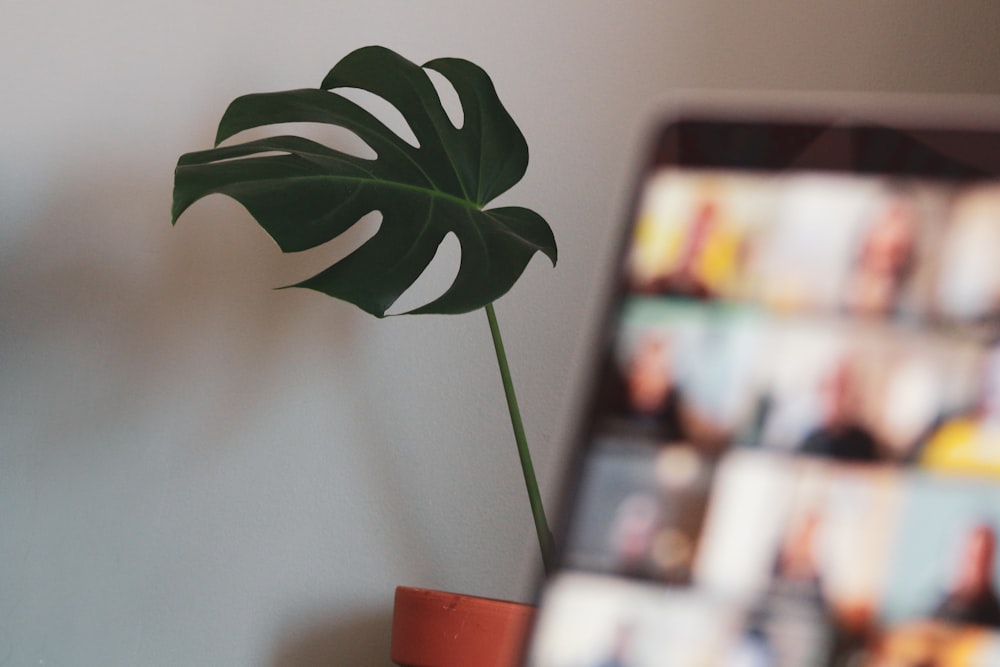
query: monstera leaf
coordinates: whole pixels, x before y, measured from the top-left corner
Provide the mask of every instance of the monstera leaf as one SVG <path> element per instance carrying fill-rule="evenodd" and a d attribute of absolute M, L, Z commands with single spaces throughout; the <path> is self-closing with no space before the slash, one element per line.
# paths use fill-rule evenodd
<path fill-rule="evenodd" d="M 523 207 L 482 208 L 521 179 L 529 157 L 525 139 L 501 103 L 487 74 L 473 63 L 458 59 L 436 59 L 421 67 L 382 47 L 365 47 L 349 54 L 330 71 L 320 88 L 247 95 L 234 100 L 221 119 L 214 149 L 186 154 L 179 159 L 175 174 L 173 222 L 194 202 L 210 194 L 225 194 L 242 204 L 284 252 L 302 251 L 329 242 L 373 210 L 382 213 L 380 229 L 363 245 L 322 272 L 297 284 L 350 302 L 380 318 L 427 267 L 443 239 L 451 232 L 461 245 L 461 260 L 456 279 L 442 295 L 411 313 L 463 313 L 489 304 L 512 288 L 532 256 L 539 250 L 556 263 L 556 245 L 550 228 L 540 215 Z M 287 122 L 329 123 L 352 131 L 376 153 L 376 159 L 358 157 L 299 136 L 276 136 L 218 148 L 220 143 L 247 129 Z M 409 144 L 361 106 L 334 91 L 339 88 L 363 89 L 386 100 L 402 114 L 420 145 Z M 464 115 L 458 128 L 449 119 L 425 69 L 434 70 L 447 78 L 457 93 Z"/>

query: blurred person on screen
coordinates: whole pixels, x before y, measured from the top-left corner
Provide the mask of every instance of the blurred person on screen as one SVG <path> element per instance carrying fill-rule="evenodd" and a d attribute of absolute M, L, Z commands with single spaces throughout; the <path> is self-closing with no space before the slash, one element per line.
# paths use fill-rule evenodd
<path fill-rule="evenodd" d="M 686 296 L 704 299 L 714 297 L 714 291 L 705 276 L 703 264 L 710 256 L 710 245 L 717 223 L 717 207 L 714 202 L 704 201 L 696 210 L 674 267 L 664 274 L 656 277 L 648 284 L 647 289 L 652 292 Z"/>
<path fill-rule="evenodd" d="M 819 396 L 821 403 L 820 424 L 805 437 L 798 450 L 803 453 L 841 460 L 868 462 L 880 460 L 880 449 L 874 437 L 861 421 L 859 414 L 859 386 L 858 369 L 851 359 L 844 357 L 837 360 L 822 379 L 819 388 Z"/>
<path fill-rule="evenodd" d="M 675 369 L 673 341 L 668 333 L 659 330 L 643 332 L 621 366 L 614 365 L 609 383 L 605 383 L 602 403 L 611 414 L 627 423 L 630 431 L 653 438 L 663 444 L 693 444 L 704 454 L 716 454 L 726 440 L 726 433 L 692 405 L 677 382 L 677 374 Z"/>
<path fill-rule="evenodd" d="M 1000 629 L 1000 602 L 993 584 L 996 547 L 996 531 L 991 525 L 979 524 L 969 531 L 962 546 L 961 558 L 950 589 L 934 610 L 933 615 L 936 619 L 953 623 L 986 626 Z"/>
<path fill-rule="evenodd" d="M 919 446 L 918 460 L 922 466 L 938 470 L 996 475 L 1000 475 L 1000 346 L 995 346 L 987 355 L 981 372 L 979 393 L 974 406 L 970 409 L 941 420 Z"/>
<path fill-rule="evenodd" d="M 845 304 L 849 312 L 864 316 L 882 316 L 890 314 L 897 306 L 903 286 L 913 271 L 916 253 L 918 230 L 916 211 L 912 204 L 903 197 L 899 196 L 891 199 L 880 207 L 865 231 L 846 285 Z"/>
<path fill-rule="evenodd" d="M 632 288 L 641 293 L 670 295 L 698 299 L 715 299 L 735 280 L 743 260 L 744 242 L 737 230 L 727 221 L 719 202 L 713 196 L 704 198 L 693 206 L 688 218 L 676 224 L 669 239 L 657 239 L 660 246 L 648 254 L 659 256 L 659 266 L 640 271 L 637 265 L 633 270 Z M 642 234 L 643 228 L 652 224 L 640 225 L 638 240 L 642 241 L 653 234 Z"/>

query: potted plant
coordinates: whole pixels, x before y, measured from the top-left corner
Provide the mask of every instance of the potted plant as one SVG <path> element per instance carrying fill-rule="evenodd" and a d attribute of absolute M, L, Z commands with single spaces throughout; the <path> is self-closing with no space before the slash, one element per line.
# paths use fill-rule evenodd
<path fill-rule="evenodd" d="M 351 52 L 334 66 L 319 87 L 242 96 L 230 103 L 219 124 L 214 148 L 181 156 L 176 167 L 172 214 L 174 223 L 196 201 L 211 194 L 224 194 L 238 201 L 285 252 L 303 251 L 331 241 L 373 210 L 382 213 L 382 222 L 376 233 L 360 247 L 325 270 L 294 285 L 312 289 L 349 302 L 380 318 L 429 265 L 445 235 L 453 234 L 461 245 L 461 265 L 452 286 L 431 302 L 407 312 L 414 314 L 461 314 L 484 308 L 489 322 L 544 566 L 551 566 L 552 544 L 492 302 L 512 288 L 533 255 L 540 251 L 555 264 L 558 254 L 551 229 L 540 215 L 523 207 L 484 208 L 490 201 L 516 184 L 527 170 L 527 142 L 497 96 L 489 76 L 476 65 L 462 59 L 436 59 L 419 66 L 385 48 L 373 46 Z M 531 608 L 500 602 L 400 587 L 396 593 L 392 656 L 400 664 L 433 667 L 509 665 L 512 636 L 525 631 Z M 273 136 L 225 146 L 218 145 L 246 130 L 288 122 L 328 123 L 352 131 L 377 154 L 373 159 L 352 155 L 301 136 Z M 412 146 L 363 107 L 335 91 L 342 88 L 361 89 L 385 99 L 403 115 L 419 145 Z M 464 114 L 460 128 L 450 121 L 426 69 L 438 72 L 455 88 Z M 507 648 L 490 648 L 483 644 L 491 637 L 507 644 Z M 455 621 L 466 629 L 452 632 L 439 624 Z M 448 657 L 450 648 L 480 652 Z M 435 620 L 428 614 L 443 610 L 445 618 Z M 403 647 L 404 641 L 416 638 L 417 647 Z"/>

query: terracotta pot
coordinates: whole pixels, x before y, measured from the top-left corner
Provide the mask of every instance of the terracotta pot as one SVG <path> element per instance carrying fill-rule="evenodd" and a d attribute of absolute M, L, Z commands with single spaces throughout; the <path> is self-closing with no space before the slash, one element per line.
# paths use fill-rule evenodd
<path fill-rule="evenodd" d="M 396 588 L 390 654 L 393 662 L 401 667 L 517 667 L 535 610 L 533 606 L 510 602 L 438 591 L 400 586 Z"/>

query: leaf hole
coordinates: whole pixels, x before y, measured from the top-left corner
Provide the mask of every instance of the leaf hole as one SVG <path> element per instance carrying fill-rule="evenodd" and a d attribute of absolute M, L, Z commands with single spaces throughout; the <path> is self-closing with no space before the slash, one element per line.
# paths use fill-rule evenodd
<path fill-rule="evenodd" d="M 450 121 L 457 129 L 461 129 L 464 124 L 464 110 L 462 106 L 457 92 L 451 82 L 442 74 L 434 70 L 426 69 L 425 71 L 431 80 L 441 101 L 444 110 Z"/>
<path fill-rule="evenodd" d="M 287 283 L 298 282 L 309 275 L 313 275 L 341 260 L 358 249 L 375 235 L 381 227 L 383 217 L 380 211 L 371 211 L 361 217 L 347 229 L 335 238 L 319 246 L 297 253 L 295 257 L 289 260 L 289 277 Z M 304 270 L 303 264 L 307 265 Z"/>
<path fill-rule="evenodd" d="M 404 141 L 415 148 L 419 148 L 419 143 L 414 133 L 402 113 L 390 103 L 383 98 L 363 89 L 346 88 L 336 88 L 334 92 L 356 103 L 364 108 L 400 137 Z"/>
<path fill-rule="evenodd" d="M 377 159 L 377 153 L 355 133 L 345 128 L 325 123 L 279 123 L 246 130 L 225 141 L 222 145 L 233 145 L 249 141 L 284 135 L 293 135 L 307 138 L 339 151 L 364 159 L 373 160 Z M 287 154 L 276 150 L 272 153 L 260 153 L 253 156 L 272 154 Z"/>
<path fill-rule="evenodd" d="M 387 311 L 387 315 L 394 315 L 409 311 L 431 302 L 443 294 L 454 282 L 458 274 L 461 256 L 461 246 L 455 233 L 448 233 L 439 245 L 431 262 L 412 284 L 407 288 Z"/>

